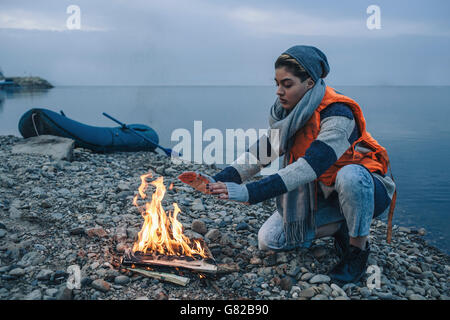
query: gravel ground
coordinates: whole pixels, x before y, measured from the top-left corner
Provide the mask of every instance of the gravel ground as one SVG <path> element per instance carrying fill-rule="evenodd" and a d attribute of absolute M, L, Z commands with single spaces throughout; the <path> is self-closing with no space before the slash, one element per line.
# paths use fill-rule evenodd
<path fill-rule="evenodd" d="M 449 300 L 449 256 L 430 246 L 422 239 L 423 229 L 417 230 L 394 225 L 392 244 L 385 243 L 386 223 L 375 219 L 370 230 L 371 252 L 368 264 L 379 266 L 381 273 L 381 288 L 371 290 L 366 285 L 366 278 L 361 282 L 340 287 L 330 282 L 326 272 L 338 261 L 330 237 L 316 240 L 311 248 L 279 253 L 258 251 L 257 231 L 276 208 L 273 200 L 250 206 L 225 201 L 196 192 L 175 178 L 184 171 L 197 170 L 212 175 L 219 171 L 213 166 L 186 164 L 175 165 L 164 155 L 148 152 L 96 154 L 85 149 L 75 148 L 72 162 L 56 161 L 49 157 L 10 153 L 12 146 L 22 139 L 14 136 L 0 136 L 0 299 L 12 300 L 61 299 L 89 300 L 134 299 L 223 299 L 329 300 L 370 299 L 422 300 L 426 299 Z M 163 174 L 166 186 L 173 182 L 174 188 L 167 192 L 163 204 L 167 210 L 176 201 L 182 211 L 179 216 L 187 236 L 204 238 L 218 265 L 230 268 L 229 272 L 218 274 L 216 278 L 202 280 L 195 278 L 185 287 L 142 276 L 126 270 L 116 264 L 124 249 L 131 247 L 143 221 L 139 211 L 131 204 L 140 184 L 140 176 L 151 170 L 158 176 Z M 67 289 L 70 265 L 78 265 L 81 269 L 81 289 Z"/>

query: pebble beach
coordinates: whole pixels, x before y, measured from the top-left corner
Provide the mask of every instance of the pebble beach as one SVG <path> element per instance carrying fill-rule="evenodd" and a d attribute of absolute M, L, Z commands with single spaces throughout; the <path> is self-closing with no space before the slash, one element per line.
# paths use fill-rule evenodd
<path fill-rule="evenodd" d="M 250 206 L 199 193 L 176 178 L 184 171 L 200 171 L 212 176 L 220 170 L 214 166 L 183 162 L 175 164 L 165 155 L 152 152 L 120 152 L 109 154 L 99 154 L 83 148 L 74 148 L 71 161 L 57 160 L 49 156 L 11 153 L 12 147 L 23 139 L 11 136 L 0 136 L 0 300 L 226 300 L 230 299 L 299 300 L 449 300 L 449 287 L 450 263 L 449 256 L 428 244 L 423 238 L 426 231 L 420 226 L 416 229 L 394 225 L 391 244 L 386 243 L 386 220 L 373 220 L 369 238 L 371 249 L 368 265 L 377 266 L 381 272 L 379 288 L 368 288 L 366 278 L 357 283 L 340 286 L 331 282 L 326 274 L 338 260 L 331 237 L 316 239 L 310 249 L 303 248 L 285 252 L 259 251 L 257 233 L 264 222 L 275 210 L 274 199 Z M 166 193 L 163 204 L 169 211 L 175 201 L 182 210 L 177 219 L 182 223 L 186 237 L 204 239 L 221 272 L 211 279 L 193 278 L 186 287 L 147 277 L 126 269 L 117 264 L 126 249 L 131 248 L 143 223 L 143 217 L 132 203 L 141 183 L 140 176 L 150 172 L 156 177 L 163 176 L 166 187 L 173 183 L 173 188 Z M 81 288 L 68 288 L 69 266 L 78 265 L 81 271 Z"/>

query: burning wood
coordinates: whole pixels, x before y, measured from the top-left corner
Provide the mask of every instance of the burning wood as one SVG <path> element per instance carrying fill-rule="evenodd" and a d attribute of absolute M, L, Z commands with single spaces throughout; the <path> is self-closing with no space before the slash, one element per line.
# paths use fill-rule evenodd
<path fill-rule="evenodd" d="M 127 250 L 123 256 L 121 264 L 128 267 L 143 266 L 181 268 L 195 272 L 215 274 L 217 271 L 217 267 L 211 253 L 202 239 L 189 239 L 183 233 L 183 225 L 177 220 L 177 216 L 181 211 L 176 203 L 173 203 L 174 211 L 167 214 L 161 204 L 163 198 L 166 192 L 166 188 L 163 182 L 163 177 L 158 178 L 150 183 L 157 188 L 152 195 L 152 202 L 146 202 L 144 206 L 138 205 L 138 200 L 144 200 L 148 197 L 145 192 L 148 186 L 147 178 L 151 177 L 151 173 L 141 176 L 141 184 L 138 190 L 139 194 L 133 199 L 133 204 L 138 207 L 144 219 L 144 223 L 138 235 L 138 239 L 134 244 L 132 250 Z"/>
<path fill-rule="evenodd" d="M 198 272 L 213 273 L 217 273 L 217 267 L 214 260 L 210 258 L 203 260 L 196 260 L 192 258 L 184 256 L 151 255 L 145 254 L 141 252 L 133 252 L 129 249 L 125 254 L 121 263 L 125 266 L 157 266 L 178 268 L 182 268 Z"/>
<path fill-rule="evenodd" d="M 180 285 L 185 286 L 189 283 L 190 279 L 185 277 L 180 276 L 168 273 L 157 272 L 155 271 L 150 271 L 142 269 L 132 268 L 127 268 L 127 270 L 129 270 L 133 272 L 139 273 L 145 276 L 154 278 L 162 281 L 166 281 L 174 283 Z"/>

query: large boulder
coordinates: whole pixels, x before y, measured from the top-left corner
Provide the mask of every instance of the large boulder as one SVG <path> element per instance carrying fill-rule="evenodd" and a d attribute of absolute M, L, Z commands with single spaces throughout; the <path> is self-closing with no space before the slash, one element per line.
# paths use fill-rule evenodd
<path fill-rule="evenodd" d="M 41 136 L 32 137 L 25 139 L 13 146 L 12 151 L 13 154 L 31 154 L 48 155 L 58 160 L 64 160 L 71 161 L 72 159 L 74 144 L 74 140 L 62 137 L 55 136 L 51 135 L 39 135 Z"/>

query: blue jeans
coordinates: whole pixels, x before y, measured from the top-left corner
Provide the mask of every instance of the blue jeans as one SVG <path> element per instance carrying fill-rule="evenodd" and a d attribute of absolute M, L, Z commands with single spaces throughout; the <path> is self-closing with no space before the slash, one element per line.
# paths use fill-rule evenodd
<path fill-rule="evenodd" d="M 350 237 L 358 237 L 367 236 L 370 231 L 370 226 L 373 218 L 382 214 L 388 207 L 391 199 L 389 198 L 385 188 L 381 182 L 376 178 L 362 165 L 351 164 L 343 167 L 338 171 L 334 187 L 335 191 L 325 200 L 321 191 L 318 195 L 318 206 L 315 215 L 316 230 L 325 226 L 336 226 L 333 229 L 337 230 L 342 223 L 347 223 Z M 258 232 L 258 241 L 260 250 L 289 250 L 294 248 L 287 247 L 283 226 L 283 218 L 276 210 L 263 225 Z M 300 247 L 309 247 L 312 241 L 318 237 L 315 230 L 308 230 L 305 240 Z M 321 236 L 330 236 L 333 234 L 322 234 Z"/>

